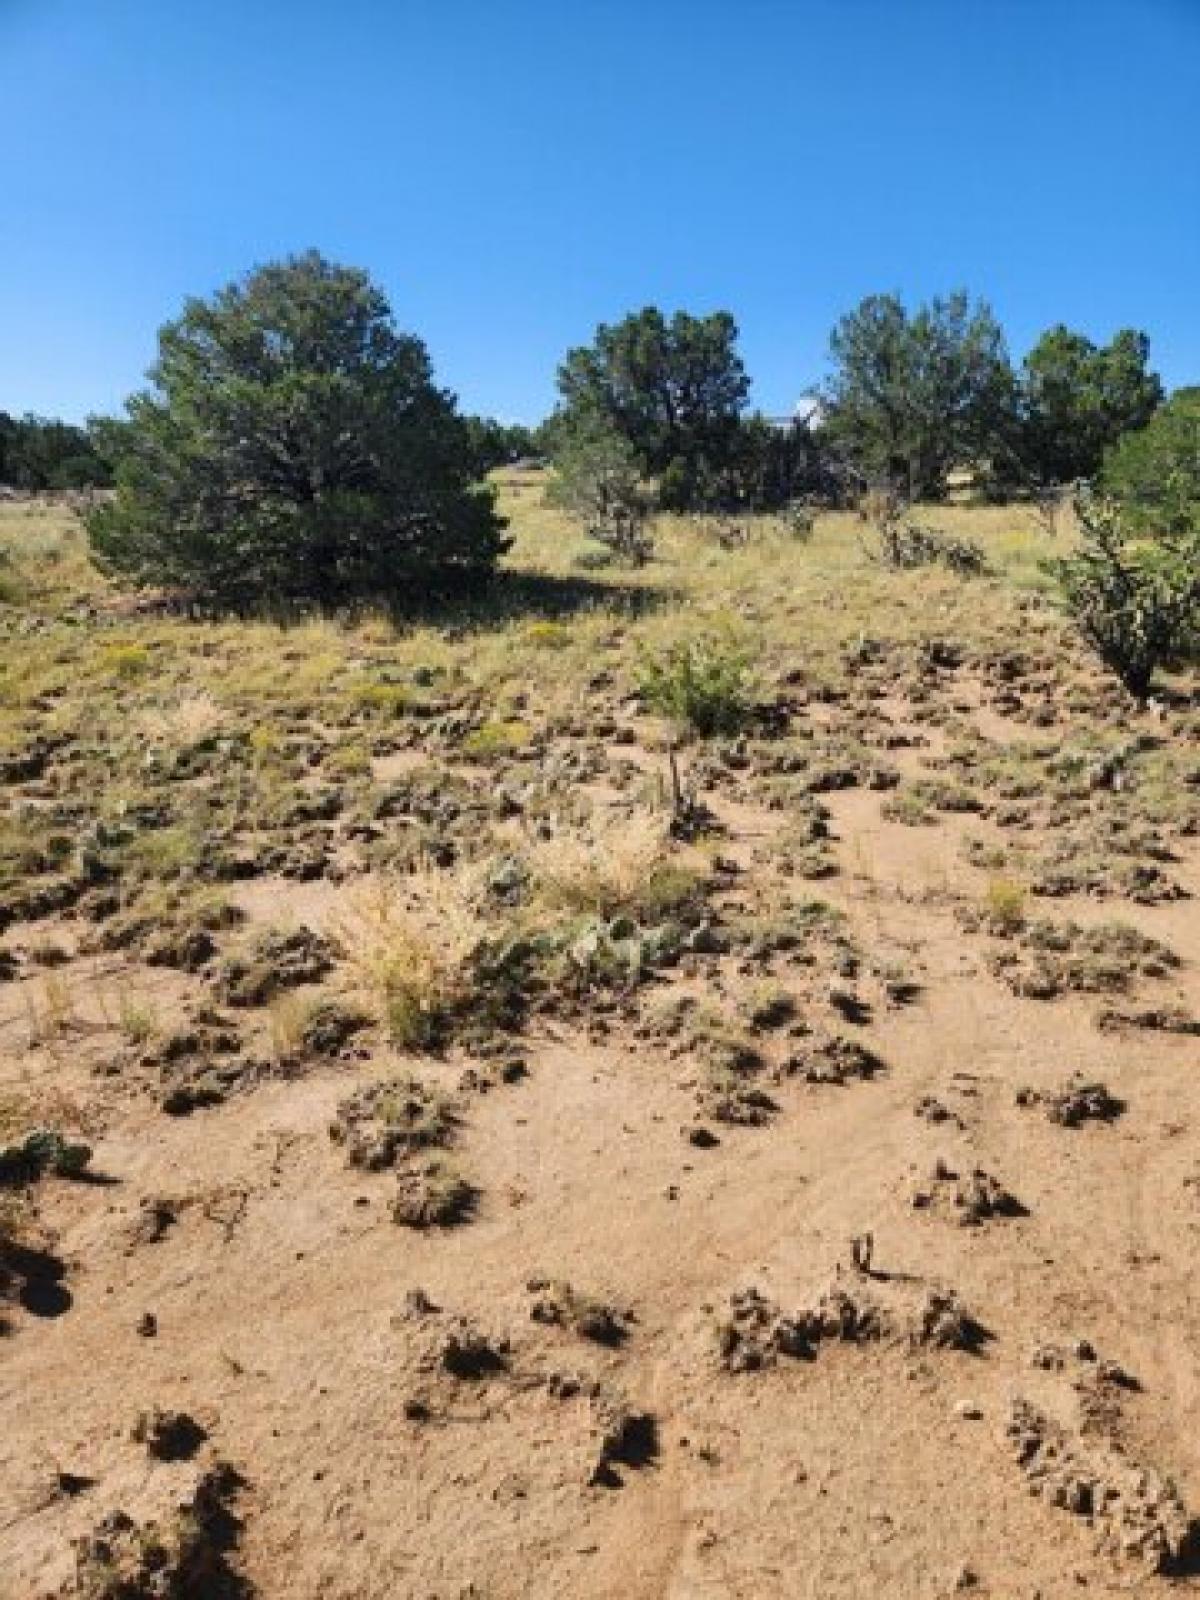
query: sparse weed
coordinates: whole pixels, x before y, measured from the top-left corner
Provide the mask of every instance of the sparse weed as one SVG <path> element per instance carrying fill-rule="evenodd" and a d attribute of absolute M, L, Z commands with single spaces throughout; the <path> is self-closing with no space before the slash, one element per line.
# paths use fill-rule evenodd
<path fill-rule="evenodd" d="M 113 643 L 103 647 L 99 653 L 99 665 L 105 674 L 122 682 L 131 682 L 145 676 L 149 669 L 151 660 L 150 653 L 146 646 L 138 643 Z"/>
<path fill-rule="evenodd" d="M 1013 879 L 999 876 L 991 879 L 986 888 L 984 899 L 985 918 L 988 926 L 997 933 L 1010 934 L 1017 932 L 1023 927 L 1026 919 L 1028 894 L 1025 886 Z"/>
<path fill-rule="evenodd" d="M 24 986 L 23 991 L 29 1026 L 31 1044 L 49 1043 L 70 1029 L 76 1018 L 74 997 L 68 974 L 60 969 L 46 972 L 38 987 Z"/>
<path fill-rule="evenodd" d="M 127 991 L 123 991 L 119 997 L 118 1016 L 120 1031 L 131 1044 L 144 1045 L 154 1038 L 160 1027 L 158 1014 L 154 1006 L 148 1002 L 138 999 Z"/>
<path fill-rule="evenodd" d="M 298 1055 L 312 1004 L 312 998 L 292 991 L 285 991 L 273 997 L 268 1006 L 268 1033 L 272 1054 L 278 1063 L 289 1060 Z"/>
<path fill-rule="evenodd" d="M 31 1219 L 29 1199 L 23 1192 L 0 1191 L 0 1293 L 4 1289 L 5 1272 L 4 1255 L 7 1250 L 20 1244 L 28 1233 Z"/>
<path fill-rule="evenodd" d="M 461 752 L 466 759 L 486 763 L 512 756 L 528 746 L 532 738 L 532 731 L 526 722 L 514 719 L 485 723 L 467 735 L 462 741 Z"/>
<path fill-rule="evenodd" d="M 359 981 L 393 1043 L 406 1050 L 432 1049 L 444 1042 L 456 1012 L 467 1002 L 471 992 L 471 959 L 486 932 L 460 883 L 444 874 L 430 873 L 415 876 L 415 892 L 406 896 L 398 883 L 383 884 L 361 900 L 339 931 Z"/>

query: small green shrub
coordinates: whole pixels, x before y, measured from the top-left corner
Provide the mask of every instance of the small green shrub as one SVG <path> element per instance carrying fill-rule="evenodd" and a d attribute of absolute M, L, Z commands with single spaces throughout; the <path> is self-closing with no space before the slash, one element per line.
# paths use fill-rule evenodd
<path fill-rule="evenodd" d="M 413 701 L 411 690 L 404 684 L 386 681 L 359 682 L 352 690 L 352 698 L 357 708 L 364 712 L 386 720 L 402 717 L 410 708 Z"/>
<path fill-rule="evenodd" d="M 991 931 L 1007 935 L 1015 934 L 1025 925 L 1027 892 L 1024 886 L 1011 878 L 995 877 L 988 882 L 984 898 L 984 911 L 987 924 Z"/>
<path fill-rule="evenodd" d="M 748 651 L 725 638 L 703 636 L 675 643 L 660 654 L 643 659 L 640 688 L 647 706 L 672 720 L 682 730 L 702 738 L 735 734 L 747 724 L 753 709 L 751 661 Z"/>
<path fill-rule="evenodd" d="M 57 1128 L 38 1127 L 25 1134 L 23 1138 L 0 1147 L 0 1185 L 20 1184 L 32 1181 L 48 1173 L 69 1178 L 79 1177 L 90 1163 L 92 1152 L 86 1144 L 67 1140 Z"/>
<path fill-rule="evenodd" d="M 28 586 L 17 568 L 11 551 L 0 547 L 0 604 L 15 606 L 20 604 L 28 597 Z"/>
<path fill-rule="evenodd" d="M 563 623 L 548 619 L 535 619 L 525 625 L 521 635 L 525 642 L 540 648 L 562 648 L 569 644 L 572 636 L 571 629 Z"/>
<path fill-rule="evenodd" d="M 792 500 L 787 503 L 779 514 L 779 519 L 787 536 L 797 543 L 806 543 L 810 541 L 814 531 L 817 513 L 815 507 L 805 500 Z"/>

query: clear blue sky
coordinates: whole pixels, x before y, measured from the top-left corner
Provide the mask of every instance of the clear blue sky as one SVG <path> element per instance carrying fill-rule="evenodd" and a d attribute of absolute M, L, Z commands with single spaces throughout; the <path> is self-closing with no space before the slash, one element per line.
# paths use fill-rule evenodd
<path fill-rule="evenodd" d="M 256 262 L 310 246 L 371 270 L 389 292 L 399 322 L 426 338 L 439 376 L 470 409 L 535 421 L 551 407 L 556 360 L 596 326 L 644 304 L 735 312 L 759 406 L 782 411 L 821 373 L 829 326 L 866 292 L 894 289 L 916 297 L 962 285 L 992 300 L 1018 357 L 1041 328 L 1060 319 L 1100 339 L 1124 324 L 1145 327 L 1167 382 L 1200 381 L 1200 0 L 400 0 L 0 0 L 0 407 L 79 417 L 116 407 L 153 358 L 155 331 L 189 293 L 206 293 Z"/>

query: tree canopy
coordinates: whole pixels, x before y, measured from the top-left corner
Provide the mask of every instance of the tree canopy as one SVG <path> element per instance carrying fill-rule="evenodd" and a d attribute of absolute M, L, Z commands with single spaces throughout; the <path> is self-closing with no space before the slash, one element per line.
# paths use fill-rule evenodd
<path fill-rule="evenodd" d="M 1145 426 L 1162 400 L 1161 380 L 1149 369 L 1149 342 L 1146 334 L 1130 329 L 1121 330 L 1103 347 L 1060 324 L 1046 331 L 1024 360 L 1022 377 L 1023 417 L 1020 455 L 1027 476 L 1037 482 L 1062 484 L 1093 477 L 1100 468 L 1106 451 L 1125 433 Z"/>
<path fill-rule="evenodd" d="M 83 428 L 59 420 L 28 414 L 17 418 L 0 411 L 0 483 L 29 492 L 104 486 L 111 480 L 107 466 L 97 453 L 91 438 Z"/>
<path fill-rule="evenodd" d="M 1153 534 L 1200 534 L 1200 386 L 1177 390 L 1143 428 L 1125 434 L 1106 454 L 1101 477 L 1103 489 L 1121 502 L 1132 525 Z"/>
<path fill-rule="evenodd" d="M 487 416 L 470 415 L 463 417 L 475 472 L 480 479 L 497 468 L 537 454 L 537 444 L 534 430 L 523 424 L 501 422 Z"/>
<path fill-rule="evenodd" d="M 439 581 L 481 577 L 505 546 L 490 490 L 479 486 L 468 434 L 449 394 L 434 385 L 428 354 L 419 339 L 396 328 L 387 299 L 362 271 L 336 265 L 312 251 L 258 269 L 207 299 L 189 299 L 180 317 L 163 328 L 149 387 L 127 402 L 128 422 L 95 426 L 97 441 L 115 464 L 116 496 L 89 515 L 91 540 L 102 564 L 141 583 L 183 585 L 223 602 L 253 604 L 268 599 L 337 601 L 363 595 L 410 596 Z"/>
<path fill-rule="evenodd" d="M 992 456 L 1009 429 L 1014 407 L 1014 380 L 1001 328 L 988 306 L 959 291 L 910 311 L 896 295 L 872 295 L 839 321 L 829 341 L 834 372 L 824 391 L 827 436 L 864 478 L 902 489 L 910 498 L 938 498 L 944 491 L 947 472 Z"/>
<path fill-rule="evenodd" d="M 561 405 L 556 431 L 559 437 L 586 417 L 598 418 L 629 442 L 644 472 L 663 479 L 670 498 L 683 505 L 693 500 L 705 474 L 723 463 L 749 391 L 749 380 L 737 348 L 738 327 L 729 312 L 720 311 L 701 317 L 679 310 L 668 319 L 657 307 L 647 307 L 614 325 L 600 324 L 592 344 L 569 350 L 558 372 Z"/>

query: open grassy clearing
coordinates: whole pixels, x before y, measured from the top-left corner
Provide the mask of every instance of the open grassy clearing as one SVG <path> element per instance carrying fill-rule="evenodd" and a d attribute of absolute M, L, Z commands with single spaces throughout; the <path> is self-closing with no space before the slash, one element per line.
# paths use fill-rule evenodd
<path fill-rule="evenodd" d="M 488 602 L 431 620 L 195 621 L 112 592 L 91 572 L 70 513 L 45 504 L 0 506 L 0 1174 L 3 1438 L 0 1442 L 0 1594 L 151 1594 L 147 1544 L 183 1595 L 845 1595 L 1149 1593 L 1195 1583 L 1190 1508 L 1200 1507 L 1193 1274 L 1200 1188 L 1194 1074 L 1200 1062 L 1200 699 L 1184 675 L 1147 711 L 1102 673 L 1055 610 L 1040 566 L 1048 535 L 1026 508 L 934 506 L 920 520 L 983 547 L 987 574 L 884 570 L 855 516 L 824 514 L 804 542 L 776 518 L 749 519 L 734 549 L 704 518 L 660 518 L 657 559 L 643 570 L 599 569 L 531 473 L 500 483 L 516 544 Z M 701 691 L 652 688 L 685 657 L 727 715 L 707 739 L 671 719 Z"/>

